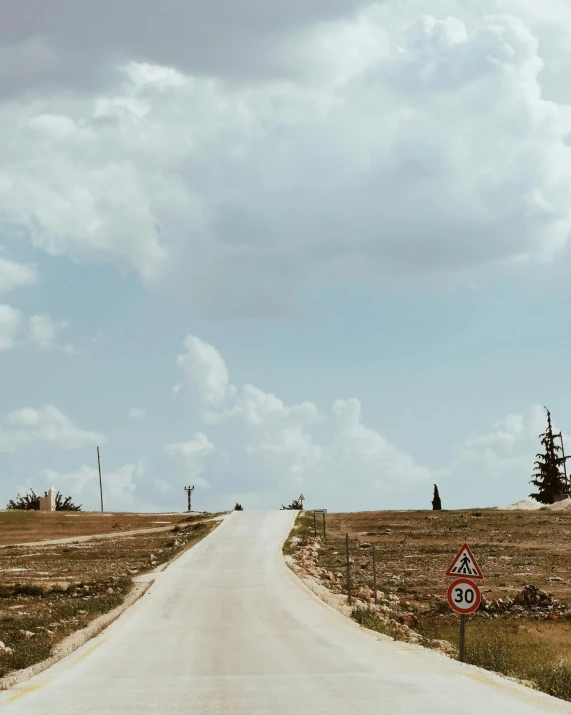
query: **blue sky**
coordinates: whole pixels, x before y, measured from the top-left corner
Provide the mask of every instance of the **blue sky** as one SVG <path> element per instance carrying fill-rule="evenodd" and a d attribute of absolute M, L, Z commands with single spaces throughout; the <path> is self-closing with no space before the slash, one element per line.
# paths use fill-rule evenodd
<path fill-rule="evenodd" d="M 571 339 L 566 322 L 571 214 L 571 92 L 562 69 L 570 59 L 571 11 L 561 2 L 486 0 L 476 9 L 466 2 L 447 0 L 430 8 L 419 2 L 285 4 L 253 19 L 247 3 L 238 4 L 240 22 L 226 26 L 224 1 L 207 11 L 195 2 L 170 7 L 169 22 L 188 23 L 190 37 L 149 36 L 136 22 L 132 33 L 109 32 L 109 21 L 134 11 L 135 2 L 100 3 L 87 39 L 65 2 L 43 28 L 24 6 L 10 12 L 10 37 L 0 49 L 15 61 L 12 75 L 0 77 L 0 127 L 8 140 L 0 151 L 0 359 L 3 377 L 0 405 L 0 504 L 32 485 L 38 492 L 53 484 L 90 509 L 98 507 L 96 445 L 101 447 L 106 507 L 116 510 L 184 509 L 184 484 L 195 483 L 194 504 L 198 509 L 275 508 L 304 492 L 308 504 L 331 509 L 428 508 L 436 481 L 446 508 L 501 505 L 526 497 L 546 404 L 563 433 L 571 421 L 565 378 Z"/>

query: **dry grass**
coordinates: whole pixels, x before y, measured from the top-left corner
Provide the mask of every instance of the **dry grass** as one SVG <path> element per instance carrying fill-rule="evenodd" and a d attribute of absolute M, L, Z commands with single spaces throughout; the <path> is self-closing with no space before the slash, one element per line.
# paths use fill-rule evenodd
<path fill-rule="evenodd" d="M 544 621 L 518 623 L 502 618 L 492 622 L 479 619 L 469 619 L 466 629 L 466 661 L 480 667 L 523 680 L 544 692 L 566 700 L 571 700 L 571 623 L 558 621 L 554 622 Z M 423 634 L 428 638 L 444 639 L 457 645 L 459 629 L 458 624 L 424 621 L 420 627 Z"/>
<path fill-rule="evenodd" d="M 184 514 L 169 514 L 165 515 L 125 513 L 77 512 L 50 512 L 7 510 L 0 512 L 0 545 L 23 543 L 83 536 L 87 536 L 149 528 L 155 528 L 181 522 L 186 518 Z M 167 522 L 162 524 L 156 522 Z"/>
<path fill-rule="evenodd" d="M 121 604 L 131 587 L 133 576 L 150 570 L 172 558 L 201 539 L 218 525 L 218 521 L 205 521 L 199 517 L 187 517 L 183 522 L 173 526 L 172 531 L 61 545 L 49 545 L 34 547 L 11 546 L 0 551 L 0 640 L 13 652 L 0 654 L 0 677 L 11 671 L 27 667 L 48 657 L 54 645 L 74 631 L 84 627 L 93 619 Z"/>
<path fill-rule="evenodd" d="M 469 543 L 484 573 L 483 592 L 488 600 L 503 598 L 520 590 L 525 584 L 532 583 L 549 592 L 571 608 L 571 514 L 545 511 L 524 512 L 490 510 L 371 512 L 327 515 L 327 546 L 320 554 L 320 563 L 336 571 L 345 563 L 345 533 L 349 533 L 352 553 L 358 563 L 353 570 L 355 582 L 372 585 L 372 572 L 370 566 L 370 549 L 361 549 L 358 544 L 365 542 L 375 545 L 380 589 L 401 594 L 421 611 L 440 601 L 445 601 L 447 579 L 444 574 L 450 562 L 464 541 Z M 552 576 L 563 578 L 561 583 L 547 581 Z M 313 523 L 311 515 L 310 523 L 311 533 Z"/>

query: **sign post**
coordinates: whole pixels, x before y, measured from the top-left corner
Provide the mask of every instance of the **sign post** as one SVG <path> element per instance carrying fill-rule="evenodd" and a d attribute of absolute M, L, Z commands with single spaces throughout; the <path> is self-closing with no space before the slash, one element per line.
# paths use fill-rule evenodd
<path fill-rule="evenodd" d="M 447 601 L 451 608 L 460 615 L 459 660 L 464 663 L 465 657 L 465 630 L 466 616 L 477 610 L 481 601 L 481 593 L 475 581 L 483 579 L 482 572 L 468 545 L 465 542 L 446 572 L 446 576 L 455 578 L 448 588 L 447 595 Z"/>

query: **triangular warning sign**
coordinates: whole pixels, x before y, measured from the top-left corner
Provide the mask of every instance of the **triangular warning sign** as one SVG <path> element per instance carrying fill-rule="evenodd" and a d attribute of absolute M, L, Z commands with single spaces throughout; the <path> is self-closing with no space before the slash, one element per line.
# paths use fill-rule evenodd
<path fill-rule="evenodd" d="M 465 543 L 456 556 L 446 572 L 446 576 L 453 577 L 457 577 L 462 576 L 469 579 L 479 580 L 484 578 L 480 568 L 467 543 Z"/>

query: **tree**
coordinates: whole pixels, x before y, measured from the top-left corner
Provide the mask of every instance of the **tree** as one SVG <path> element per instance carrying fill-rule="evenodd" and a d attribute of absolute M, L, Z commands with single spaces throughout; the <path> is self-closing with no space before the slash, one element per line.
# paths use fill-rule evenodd
<path fill-rule="evenodd" d="M 10 500 L 6 508 L 12 510 L 40 510 L 40 496 L 35 493 L 31 488 L 29 492 L 23 496 L 18 495 L 16 500 Z M 56 511 L 80 511 L 82 507 L 73 504 L 71 496 L 65 497 L 58 491 L 55 498 L 55 505 Z M 47 492 L 43 495 L 47 497 Z"/>
<path fill-rule="evenodd" d="M 433 495 L 432 506 L 433 510 L 440 510 L 442 509 L 441 500 L 439 494 L 438 488 L 436 484 L 434 484 L 434 491 Z"/>
<path fill-rule="evenodd" d="M 237 502 L 235 505 L 234 510 L 238 511 L 242 511 L 243 509 L 242 505 Z"/>
<path fill-rule="evenodd" d="M 294 499 L 292 503 L 288 506 L 287 507 L 283 505 L 282 504 L 281 510 L 301 510 L 303 509 L 303 505 L 301 500 L 299 499 Z"/>
<path fill-rule="evenodd" d="M 568 486 L 561 468 L 569 457 L 564 457 L 559 454 L 562 450 L 562 446 L 555 444 L 550 412 L 546 407 L 548 424 L 546 432 L 540 435 L 540 441 L 544 448 L 544 453 L 537 453 L 535 464 L 535 471 L 530 482 L 538 488 L 538 492 L 528 495 L 541 503 L 551 504 L 559 500 L 568 493 Z"/>

